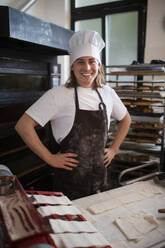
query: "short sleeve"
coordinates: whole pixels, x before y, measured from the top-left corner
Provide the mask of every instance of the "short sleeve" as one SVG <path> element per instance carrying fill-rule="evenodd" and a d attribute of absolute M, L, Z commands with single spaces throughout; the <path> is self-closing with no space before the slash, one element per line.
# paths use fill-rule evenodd
<path fill-rule="evenodd" d="M 45 93 L 33 104 L 27 109 L 25 113 L 27 114 L 39 124 L 42 126 L 43 126 L 49 121 L 56 116 L 56 115 L 58 111 L 57 96 L 56 98 L 57 92 L 56 94 L 55 88 L 49 90 Z"/>
<path fill-rule="evenodd" d="M 113 89 L 111 89 L 112 91 L 113 105 L 112 109 L 112 113 L 111 118 L 115 119 L 119 121 L 123 119 L 126 114 L 127 110 L 127 109 L 119 97 Z"/>

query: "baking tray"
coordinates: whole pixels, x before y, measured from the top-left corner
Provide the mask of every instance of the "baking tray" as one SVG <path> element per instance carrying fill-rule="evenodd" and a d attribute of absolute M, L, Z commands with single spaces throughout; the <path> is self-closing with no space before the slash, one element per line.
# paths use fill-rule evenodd
<path fill-rule="evenodd" d="M 153 98 L 164 99 L 165 97 L 165 91 L 158 91 L 160 92 L 156 91 L 157 92 L 153 91 L 155 92 L 147 91 L 148 92 L 144 91 L 140 91 L 140 89 L 138 92 L 138 88 L 135 90 L 125 90 L 119 89 L 121 90 L 115 90 L 117 94 L 121 97 L 128 96 L 126 97 L 131 97 L 146 98 Z"/>
<path fill-rule="evenodd" d="M 43 191 L 27 190 L 26 192 L 30 197 L 30 195 L 33 196 L 33 194 L 43 195 L 48 196 L 56 196 L 58 197 L 63 196 L 65 195 L 61 192 L 55 192 Z M 71 220 L 69 221 L 73 220 L 86 221 L 86 220 L 83 216 L 79 214 L 80 215 L 76 215 L 72 216 L 68 214 L 64 216 L 62 216 L 62 217 L 56 214 L 55 214 L 50 217 L 52 217 L 55 219 L 63 218 L 61 219 Z M 39 204 L 40 203 L 35 203 L 35 204 L 37 208 L 41 206 L 46 206 L 49 204 L 43 204 L 45 203 Z M 33 200 L 31 198 L 31 200 L 33 204 Z M 45 217 L 48 218 L 49 218 L 49 217 Z"/>
<path fill-rule="evenodd" d="M 118 80 L 114 79 L 116 80 L 107 80 L 106 82 L 118 84 L 133 84 L 131 85 L 136 84 L 140 84 L 138 83 L 143 84 L 164 84 L 165 82 L 165 80 L 162 79 L 158 80 L 160 79 L 156 80 L 157 79 L 151 80 L 125 80 L 127 81 L 123 80 Z"/>
<path fill-rule="evenodd" d="M 41 206 L 48 204 L 40 204 L 34 205 L 31 198 L 29 195 L 37 194 L 41 195 L 58 196 L 64 196 L 61 192 L 34 191 L 24 191 L 18 180 L 16 176 L 4 176 L 0 178 L 0 248 L 28 248 L 33 245 L 40 244 L 48 244 L 55 248 L 58 248 L 52 239 L 49 234 L 48 222 L 48 218 L 42 218 L 37 211 L 37 207 Z M 14 225 L 15 225 L 14 220 L 16 220 L 12 218 L 13 210 L 19 213 L 17 217 L 20 215 L 24 217 L 18 220 L 21 222 L 23 218 L 26 220 L 24 224 L 23 222 L 20 230 L 25 229 L 24 226 L 26 224 L 26 227 L 33 225 L 34 229 L 34 233 L 27 233 L 27 235 L 23 235 L 13 239 L 13 232 L 11 236 L 11 232 L 13 227 L 14 226 L 14 231 L 17 235 L 17 229 Z M 87 221 L 81 214 L 72 216 L 67 214 L 64 216 L 59 216 L 56 214 L 52 214 L 51 218 L 57 219 L 61 218 L 70 221 L 74 220 L 81 221 Z M 111 248 L 111 245 L 105 246 L 105 245 L 100 248 Z M 96 246 L 93 246 L 89 248 L 96 248 Z M 21 202 L 21 205 L 17 204 Z M 23 209 L 20 209 L 22 205 Z"/>
<path fill-rule="evenodd" d="M 48 239 L 48 232 L 42 220 L 33 205 L 29 200 L 26 195 L 16 176 L 1 176 L 0 179 L 0 226 L 2 231 L 1 234 L 1 246 L 4 247 L 25 248 L 38 243 L 43 243 L 48 244 L 47 237 Z"/>
<path fill-rule="evenodd" d="M 136 65 L 126 65 L 110 66 L 106 66 L 110 71 L 111 72 L 105 74 L 108 75 L 143 75 L 141 74 L 148 75 L 152 75 L 154 72 L 155 76 L 157 73 L 157 75 L 165 73 L 165 65 L 163 64 L 138 64 Z"/>
<path fill-rule="evenodd" d="M 52 214 L 54 215 L 44 217 L 44 222 L 47 227 L 47 229 L 48 231 L 50 227 L 49 222 L 49 218 L 58 219 L 66 220 L 71 221 L 87 221 L 85 217 L 84 216 L 80 214 L 72 215 L 68 214 L 64 215 Z M 33 194 L 43 195 L 52 196 L 56 196 L 58 197 L 63 196 L 65 195 L 61 192 L 55 192 L 43 191 L 27 190 L 26 192 L 28 196 L 31 200 L 33 203 Z M 55 247 L 54 241 L 52 240 L 50 236 L 48 238 L 49 244 Z M 46 206 L 50 204 L 40 204 L 35 202 L 36 209 L 37 208 L 41 206 Z M 109 245 L 105 246 L 101 246 L 98 248 L 113 248 Z M 90 246 L 90 248 L 96 248 L 96 246 Z M 57 248 L 61 248 L 59 247 L 57 247 Z"/>

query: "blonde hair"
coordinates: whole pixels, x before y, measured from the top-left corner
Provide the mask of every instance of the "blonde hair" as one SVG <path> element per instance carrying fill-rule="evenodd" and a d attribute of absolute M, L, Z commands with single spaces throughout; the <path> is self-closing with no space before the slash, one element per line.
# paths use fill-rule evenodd
<path fill-rule="evenodd" d="M 94 88 L 102 88 L 102 84 L 106 84 L 105 79 L 104 70 L 103 65 L 101 65 L 98 70 L 98 73 L 94 81 L 93 89 Z M 66 82 L 65 85 L 68 88 L 72 88 L 78 86 L 78 84 L 75 76 L 73 71 L 71 69 L 70 72 L 70 76 Z"/>

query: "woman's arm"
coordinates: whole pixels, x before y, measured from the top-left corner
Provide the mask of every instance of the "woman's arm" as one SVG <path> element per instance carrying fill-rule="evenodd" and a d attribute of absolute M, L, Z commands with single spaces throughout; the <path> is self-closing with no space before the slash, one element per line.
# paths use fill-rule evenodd
<path fill-rule="evenodd" d="M 105 148 L 105 154 L 104 159 L 105 167 L 107 167 L 111 162 L 111 161 L 114 157 L 120 146 L 127 134 L 131 123 L 131 118 L 128 112 L 127 110 L 127 112 L 123 119 L 119 122 L 116 135 L 114 140 L 112 144 L 109 148 Z"/>
<path fill-rule="evenodd" d="M 71 166 L 72 167 L 77 167 L 78 161 L 72 157 L 76 157 L 77 155 L 73 153 L 59 154 L 52 154 L 41 141 L 35 129 L 35 128 L 38 124 L 38 123 L 25 113 L 18 121 L 15 127 L 16 130 L 28 147 L 43 160 L 50 165 L 54 167 L 61 168 L 68 170 L 72 170 Z"/>

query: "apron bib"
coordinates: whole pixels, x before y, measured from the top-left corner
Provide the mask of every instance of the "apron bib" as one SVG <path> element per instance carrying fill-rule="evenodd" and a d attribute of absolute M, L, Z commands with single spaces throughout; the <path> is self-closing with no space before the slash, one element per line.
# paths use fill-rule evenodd
<path fill-rule="evenodd" d="M 104 165 L 104 149 L 107 141 L 108 125 L 107 120 L 106 107 L 98 90 L 96 88 L 96 91 L 100 99 L 99 110 L 94 111 L 84 110 L 79 109 L 79 103 L 78 99 L 77 88 L 75 88 L 75 100 L 76 110 L 74 122 L 72 128 L 69 133 L 62 141 L 60 145 L 61 147 L 61 153 L 75 153 L 79 156 L 75 158 L 79 161 L 78 166 L 71 171 L 68 171 L 64 169 L 56 169 L 54 181 L 54 189 L 62 192 L 72 200 L 78 198 L 94 194 L 107 189 L 107 170 Z"/>

